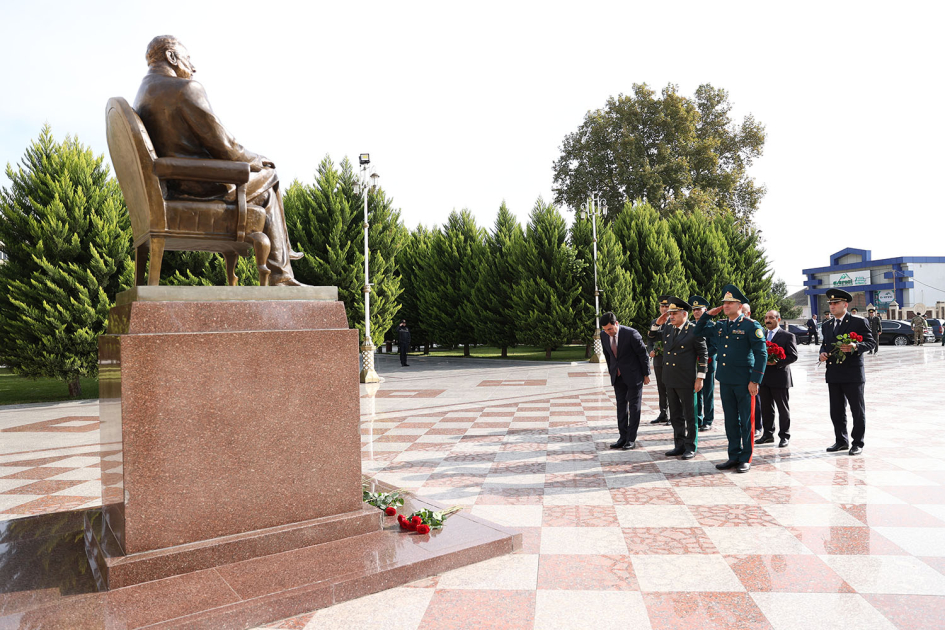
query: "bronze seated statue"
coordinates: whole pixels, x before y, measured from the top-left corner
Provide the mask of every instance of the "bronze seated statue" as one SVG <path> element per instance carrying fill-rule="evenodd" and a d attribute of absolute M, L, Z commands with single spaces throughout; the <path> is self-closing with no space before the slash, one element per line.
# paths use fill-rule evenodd
<path fill-rule="evenodd" d="M 172 36 L 158 36 L 151 41 L 147 50 L 148 72 L 142 82 L 133 110 L 123 98 L 109 98 L 106 114 L 107 137 L 110 154 L 131 218 L 135 249 L 136 284 L 159 285 L 161 262 L 165 250 L 206 251 L 222 253 L 226 262 L 228 284 L 237 285 L 235 270 L 237 256 L 254 252 L 261 285 L 301 285 L 294 277 L 290 262 L 303 256 L 290 249 L 279 180 L 273 162 L 238 145 L 214 114 L 202 86 L 191 78 L 195 70 L 184 47 Z M 146 274 L 145 259 L 150 251 L 150 264 Z"/>

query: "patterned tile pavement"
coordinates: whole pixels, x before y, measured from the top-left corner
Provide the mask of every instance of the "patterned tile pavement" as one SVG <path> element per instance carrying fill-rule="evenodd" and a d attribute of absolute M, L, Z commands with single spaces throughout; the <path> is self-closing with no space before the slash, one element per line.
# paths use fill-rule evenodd
<path fill-rule="evenodd" d="M 657 414 L 655 386 L 646 387 L 639 449 L 616 453 L 606 447 L 615 438 L 612 390 L 590 365 L 412 359 L 410 368 L 400 368 L 395 358 L 379 357 L 379 370 L 387 380 L 378 387 L 362 387 L 363 472 L 443 503 L 462 505 L 476 515 L 523 531 L 522 551 L 326 609 L 267 625 L 266 629 L 337 628 L 733 628 L 813 629 L 846 627 L 916 629 L 945 627 L 945 414 L 945 389 L 933 385 L 945 364 L 942 348 L 884 348 L 868 360 L 866 448 L 861 458 L 824 452 L 832 440 L 826 390 L 813 348 L 801 346 L 792 393 L 792 439 L 789 447 L 757 446 L 752 470 L 746 475 L 717 472 L 713 465 L 725 458 L 725 438 L 720 428 L 700 436 L 698 457 L 686 463 L 662 454 L 672 446 L 669 427 L 645 424 Z M 94 504 L 98 478 L 97 431 L 85 429 L 98 415 L 93 405 L 77 410 L 74 405 L 0 409 L 0 518 Z"/>

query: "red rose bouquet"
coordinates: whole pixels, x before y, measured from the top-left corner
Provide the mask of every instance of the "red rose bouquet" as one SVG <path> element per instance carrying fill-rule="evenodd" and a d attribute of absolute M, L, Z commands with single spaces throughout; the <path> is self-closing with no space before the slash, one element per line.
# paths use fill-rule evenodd
<path fill-rule="evenodd" d="M 780 360 L 784 360 L 786 356 L 784 349 L 771 341 L 766 341 L 767 349 L 767 365 L 775 365 Z"/>
<path fill-rule="evenodd" d="M 841 346 L 848 345 L 854 343 L 859 343 L 863 341 L 863 337 L 855 332 L 839 335 L 833 345 L 831 356 L 838 365 L 847 359 L 847 354 L 841 350 Z"/>
<path fill-rule="evenodd" d="M 398 515 L 397 519 L 402 529 L 411 531 L 415 531 L 420 534 L 429 534 L 432 529 L 441 529 L 444 525 L 448 517 L 463 509 L 461 506 L 455 506 L 442 511 L 434 511 L 426 509 L 422 509 L 409 516 Z"/>

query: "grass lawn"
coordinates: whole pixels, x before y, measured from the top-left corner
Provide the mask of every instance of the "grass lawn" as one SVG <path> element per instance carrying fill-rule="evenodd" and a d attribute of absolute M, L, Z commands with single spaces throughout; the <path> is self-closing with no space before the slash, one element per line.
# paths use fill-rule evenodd
<path fill-rule="evenodd" d="M 0 405 L 61 401 L 70 399 L 66 382 L 50 378 L 30 379 L 12 374 L 8 368 L 0 368 Z M 82 391 L 81 399 L 91 399 L 98 398 L 98 379 L 90 378 L 80 379 Z"/>
<path fill-rule="evenodd" d="M 508 347 L 508 359 L 532 361 L 545 361 L 545 350 L 542 348 L 527 346 Z M 585 361 L 585 345 L 566 345 L 558 348 L 551 353 L 551 361 Z M 471 358 L 501 358 L 501 348 L 489 346 L 470 346 L 470 354 Z M 453 349 L 439 348 L 432 348 L 429 356 L 446 357 L 462 357 L 464 351 L 462 346 Z M 410 356 L 423 356 L 422 353 L 411 353 Z"/>

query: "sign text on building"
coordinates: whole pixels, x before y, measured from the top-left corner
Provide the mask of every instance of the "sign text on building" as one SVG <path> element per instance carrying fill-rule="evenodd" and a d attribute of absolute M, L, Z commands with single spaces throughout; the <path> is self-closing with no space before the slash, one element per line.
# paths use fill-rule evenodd
<path fill-rule="evenodd" d="M 852 271 L 839 274 L 830 274 L 830 286 L 841 288 L 854 287 L 869 285 L 871 280 L 869 271 Z"/>

